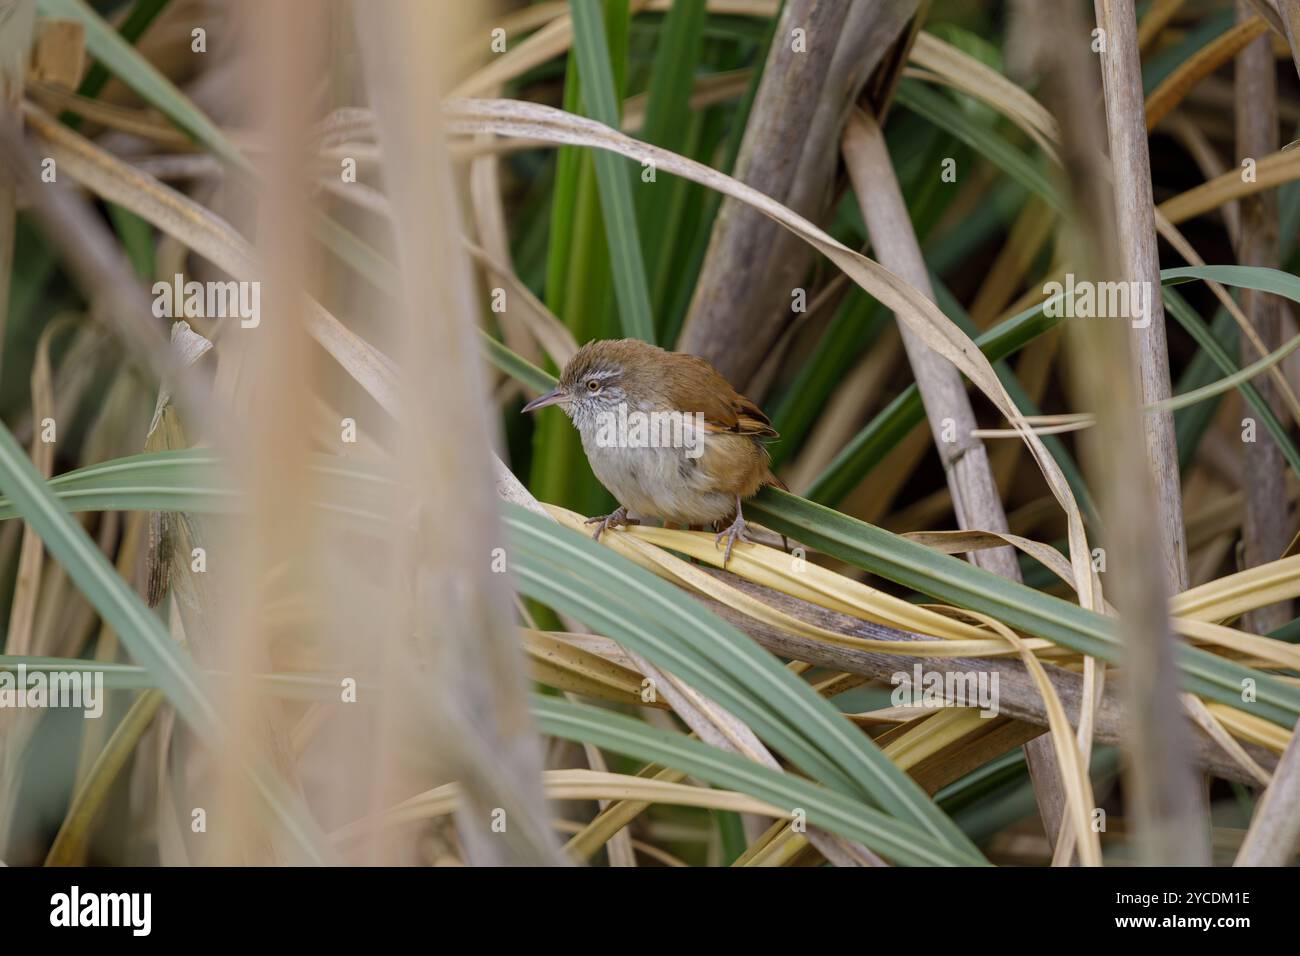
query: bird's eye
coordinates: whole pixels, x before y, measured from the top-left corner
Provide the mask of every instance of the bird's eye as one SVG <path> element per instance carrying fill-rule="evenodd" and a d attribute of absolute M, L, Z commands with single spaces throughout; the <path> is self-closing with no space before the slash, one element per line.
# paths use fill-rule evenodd
<path fill-rule="evenodd" d="M 600 391 L 601 386 L 599 382 L 593 379 L 588 381 L 587 384 L 588 391 L 593 394 Z"/>

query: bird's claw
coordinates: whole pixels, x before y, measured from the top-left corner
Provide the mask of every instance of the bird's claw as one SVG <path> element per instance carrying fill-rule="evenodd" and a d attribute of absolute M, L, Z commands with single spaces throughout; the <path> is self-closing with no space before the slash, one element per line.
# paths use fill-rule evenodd
<path fill-rule="evenodd" d="M 745 532 L 746 523 L 739 513 L 730 525 L 715 536 L 715 547 L 721 546 L 722 538 L 726 537 L 726 547 L 724 555 L 723 568 L 725 570 L 729 562 L 734 544 L 737 540 L 748 543 L 749 539 Z"/>
<path fill-rule="evenodd" d="M 614 527 L 641 524 L 638 519 L 628 517 L 626 507 L 620 507 L 610 515 L 593 517 L 585 520 L 584 524 L 596 524 L 597 528 L 592 536 L 594 541 L 599 541 L 601 534 L 609 528 Z"/>

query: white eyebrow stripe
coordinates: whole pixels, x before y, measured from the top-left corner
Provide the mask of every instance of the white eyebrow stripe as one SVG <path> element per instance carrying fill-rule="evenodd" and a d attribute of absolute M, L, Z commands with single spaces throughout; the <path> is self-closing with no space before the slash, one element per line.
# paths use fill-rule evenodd
<path fill-rule="evenodd" d="M 617 370 L 603 370 L 591 372 L 587 375 L 587 379 L 592 380 L 599 379 L 603 380 L 608 378 L 615 377 L 619 374 Z"/>

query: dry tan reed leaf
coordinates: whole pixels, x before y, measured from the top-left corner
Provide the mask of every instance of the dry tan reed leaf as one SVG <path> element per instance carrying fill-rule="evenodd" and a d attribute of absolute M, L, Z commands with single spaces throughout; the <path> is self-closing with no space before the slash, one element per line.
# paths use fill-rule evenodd
<path fill-rule="evenodd" d="M 955 530 L 951 531 L 922 531 L 904 533 L 903 537 L 946 554 L 955 554 L 1010 544 L 1037 560 L 1054 573 L 1073 590 L 1077 591 L 1071 566 L 1057 550 L 1049 545 L 1013 534 L 976 530 Z"/>
<path fill-rule="evenodd" d="M 1300 668 L 1300 647 L 1274 638 L 1249 633 L 1209 621 L 1193 619 L 1175 615 L 1171 617 L 1171 625 L 1176 632 L 1190 639 L 1191 643 L 1201 646 L 1208 645 L 1225 648 L 1256 659 L 1271 666 L 1295 669 Z"/>
<path fill-rule="evenodd" d="M 1240 740 L 1263 747 L 1277 754 L 1281 754 L 1290 741 L 1292 735 L 1290 731 L 1264 719 L 1221 703 L 1207 701 L 1206 706 L 1214 716 L 1219 721 Z"/>
<path fill-rule="evenodd" d="M 1197 696 L 1185 693 L 1181 697 L 1182 702 L 1194 721 L 1213 739 L 1223 748 L 1225 752 L 1262 785 L 1267 786 L 1271 779 L 1271 774 L 1259 765 L 1231 735 L 1222 724 Z"/>
<path fill-rule="evenodd" d="M 789 824 L 784 824 L 773 836 L 750 847 L 748 852 L 737 859 L 732 865 L 739 867 L 751 867 L 774 868 L 791 866 L 799 855 L 807 848 L 807 840 L 802 836 L 793 832 Z"/>
<path fill-rule="evenodd" d="M 548 660 L 570 674 L 584 677 L 593 684 L 598 685 L 623 698 L 634 698 L 633 702 L 640 704 L 642 675 L 632 668 L 619 665 L 563 639 L 574 635 L 564 635 L 527 628 L 520 628 L 523 647 L 531 657 Z"/>
<path fill-rule="evenodd" d="M 1279 0 L 1244 0 L 1248 5 L 1255 10 L 1256 14 L 1265 20 L 1268 26 L 1284 43 L 1288 40 L 1285 26 L 1277 8 Z"/>
<path fill-rule="evenodd" d="M 33 625 L 40 594 L 45 551 L 42 539 L 29 524 L 24 524 L 7 631 L 3 646 L 5 653 L 11 655 L 50 655 L 54 650 L 37 643 Z M 30 456 L 39 473 L 48 480 L 52 472 L 55 444 L 41 437 L 54 412 L 53 378 L 49 358 L 50 342 L 54 334 L 67 326 L 68 318 L 61 318 L 47 325 L 37 343 L 34 365 L 30 380 L 33 422 L 33 432 Z M 0 725 L 0 853 L 9 844 L 22 755 L 35 727 L 34 714 L 20 711 Z"/>
<path fill-rule="evenodd" d="M 1147 97 L 1145 105 L 1147 129 L 1152 131 L 1159 122 L 1175 108 L 1197 83 L 1215 71 L 1268 29 L 1268 24 L 1260 17 L 1254 17 L 1249 20 L 1236 24 L 1179 64 Z"/>
<path fill-rule="evenodd" d="M 152 111 L 121 107 L 98 100 L 77 95 L 47 84 L 30 84 L 25 91 L 42 107 L 55 112 L 68 111 L 107 128 L 128 133 L 174 149 L 190 150 L 195 148 L 192 140 L 170 123 Z"/>
<path fill-rule="evenodd" d="M 1157 213 L 1162 214 L 1173 224 L 1178 224 L 1247 195 L 1277 187 L 1300 177 L 1300 149 L 1282 150 L 1257 159 L 1255 181 L 1243 182 L 1240 169 L 1235 169 L 1167 200 L 1156 207 Z"/>
<path fill-rule="evenodd" d="M 639 839 L 633 838 L 629 841 L 633 850 L 668 867 L 685 868 L 689 866 L 686 862 L 662 849 Z M 575 834 L 583 832 L 585 825 L 578 821 L 556 819 L 552 821 L 556 830 L 562 833 Z"/>
<path fill-rule="evenodd" d="M 951 707 L 935 712 L 923 712 L 921 717 L 914 716 L 910 726 L 884 744 L 882 751 L 900 766 L 915 767 L 928 758 L 935 756 L 967 736 L 986 729 L 987 719 L 980 716 L 978 709 L 970 707 Z"/>
<path fill-rule="evenodd" d="M 553 6 L 546 9 L 550 19 L 539 13 L 530 20 L 530 26 L 540 27 L 536 33 L 473 73 L 452 90 L 452 97 L 468 97 L 494 94 L 505 84 L 533 68 L 568 51 L 573 40 L 573 25 L 567 6 Z M 631 0 L 628 16 L 635 15 L 647 6 L 646 0 Z"/>
<path fill-rule="evenodd" d="M 607 856 L 610 867 L 633 867 L 637 865 L 630 832 L 625 828 L 613 835 L 607 844 Z M 581 745 L 590 770 L 598 772 L 607 773 L 609 769 L 604 757 L 598 747 L 584 740 Z M 600 810 L 606 809 L 613 803 L 610 799 L 602 798 L 596 802 Z M 575 703 L 580 703 L 580 698 L 573 694 L 565 694 L 566 698 Z"/>
<path fill-rule="evenodd" d="M 504 84 L 533 68 L 567 51 L 572 40 L 572 22 L 567 12 L 562 10 L 555 18 L 533 35 L 505 53 L 496 57 L 487 65 L 477 71 L 453 89 L 452 96 L 475 96 L 488 94 L 498 89 Z"/>
<path fill-rule="evenodd" d="M 1071 421 L 1052 425 L 1034 426 L 1029 429 L 1033 434 L 1040 436 L 1047 436 L 1075 432 L 1094 426 L 1096 422 L 1089 416 L 1088 418 L 1077 418 Z M 1014 429 L 978 428 L 970 431 L 974 437 L 994 439 L 1017 438 L 1024 432 Z"/>
<path fill-rule="evenodd" d="M 615 834 L 651 805 L 645 801 L 617 801 L 600 812 L 565 845 L 564 852 L 579 861 L 588 859 Z M 636 774 L 636 778 L 675 783 L 686 778 L 686 773 L 670 768 L 663 768 L 656 765 L 646 765 Z"/>
<path fill-rule="evenodd" d="M 626 705 L 666 707 L 663 703 L 643 701 L 641 697 L 641 673 L 618 666 L 565 642 L 538 631 L 524 630 L 522 643 L 533 679 L 553 688 Z"/>
<path fill-rule="evenodd" d="M 325 176 L 316 179 L 315 184 L 317 188 L 331 196 L 364 210 L 387 219 L 391 218 L 392 214 L 391 204 L 383 193 L 363 182 L 345 183 L 333 176 Z"/>
<path fill-rule="evenodd" d="M 1241 571 L 1180 593 L 1171 600 L 1171 612 L 1178 616 L 1200 621 L 1220 621 L 1233 619 L 1259 607 L 1300 596 L 1300 554 Z"/>
<path fill-rule="evenodd" d="M 542 780 L 547 798 L 551 800 L 627 800 L 734 811 L 784 819 L 790 816 L 788 812 L 757 799 L 738 792 L 587 769 L 543 770 Z M 338 846 L 379 829 L 434 818 L 455 812 L 461 798 L 459 784 L 450 783 L 413 797 L 375 816 L 349 823 L 330 834 L 330 839 Z"/>
<path fill-rule="evenodd" d="M 531 291 L 518 277 L 513 268 L 491 256 L 477 244 L 466 238 L 463 243 L 473 258 L 493 274 L 500 276 L 523 303 L 524 308 L 516 313 L 542 348 L 557 366 L 562 368 L 577 350 L 578 346 L 571 332 Z"/>

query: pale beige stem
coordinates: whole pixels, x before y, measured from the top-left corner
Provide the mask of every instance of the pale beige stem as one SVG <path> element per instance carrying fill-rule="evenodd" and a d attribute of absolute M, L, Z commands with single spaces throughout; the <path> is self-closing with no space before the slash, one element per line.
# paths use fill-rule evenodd
<path fill-rule="evenodd" d="M 1100 55 L 1114 186 L 1115 223 L 1121 276 L 1153 290 L 1146 328 L 1133 328 L 1133 348 L 1138 360 L 1142 403 L 1152 404 L 1169 398 L 1171 391 L 1164 311 L 1159 294 L 1160 282 L 1155 220 L 1133 0 L 1095 0 L 1097 23 L 1105 32 L 1105 52 Z M 1187 559 L 1177 455 L 1172 412 L 1144 416 L 1145 442 L 1156 498 L 1167 590 L 1175 594 L 1187 585 Z"/>
<path fill-rule="evenodd" d="M 1259 800 L 1248 831 L 1234 862 L 1234 866 L 1284 866 L 1293 859 L 1300 836 L 1300 727 L 1293 729 L 1290 741 L 1273 774 L 1271 782 Z"/>
<path fill-rule="evenodd" d="M 1243 523 L 1244 567 L 1254 567 L 1280 558 L 1290 538 L 1284 482 L 1285 468 L 1281 450 L 1272 435 L 1257 427 L 1254 441 L 1242 443 L 1245 513 Z M 1248 45 L 1236 58 L 1234 66 L 1236 137 L 1238 159 L 1262 157 L 1279 149 L 1276 72 L 1269 35 L 1265 34 Z M 1276 191 L 1265 191 L 1241 198 L 1238 204 L 1241 216 L 1236 255 L 1241 265 L 1277 269 L 1280 264 Z M 1266 350 L 1271 351 L 1281 345 L 1281 316 L 1277 297 L 1252 290 L 1242 290 L 1241 306 Z M 1247 629 L 1265 635 L 1290 619 L 1290 601 L 1254 610 L 1247 617 Z M 1275 388 L 1271 380 L 1262 376 L 1255 384 L 1264 402 L 1274 405 Z M 1239 0 L 1236 13 L 1239 22 L 1253 17 L 1252 7 Z M 1240 342 L 1243 365 L 1256 358 L 1250 342 Z"/>
<path fill-rule="evenodd" d="M 1163 319 L 1156 294 L 1148 327 L 1129 337 L 1127 320 L 1120 318 L 1067 324 L 1076 407 L 1095 409 L 1099 425 L 1085 434 L 1085 461 L 1097 480 L 1098 498 L 1107 534 L 1107 568 L 1127 655 L 1125 740 L 1130 753 L 1129 798 L 1142 857 L 1147 862 L 1203 864 L 1210 858 L 1200 799 L 1201 788 L 1190 764 L 1190 733 L 1179 702 L 1174 638 L 1169 622 L 1165 595 L 1184 586 L 1186 561 L 1177 466 L 1171 424 L 1148 415 L 1145 435 L 1140 408 L 1147 394 L 1169 395 Z M 1124 0 L 1098 0 L 1097 23 L 1105 32 L 1105 50 L 1101 57 L 1115 194 L 1108 186 L 1106 166 L 1096 146 L 1104 137 L 1097 112 L 1097 75 L 1086 46 L 1058 43 L 1058 36 L 1087 36 L 1088 26 L 1075 8 L 1035 9 L 1036 27 L 1032 32 L 1061 130 L 1072 201 L 1068 259 L 1081 264 L 1084 274 L 1102 279 L 1121 275 L 1159 289 L 1149 168 L 1133 6 Z M 1152 561 L 1153 552 L 1164 553 L 1163 561 Z M 1158 495 L 1152 473 L 1162 481 Z"/>

